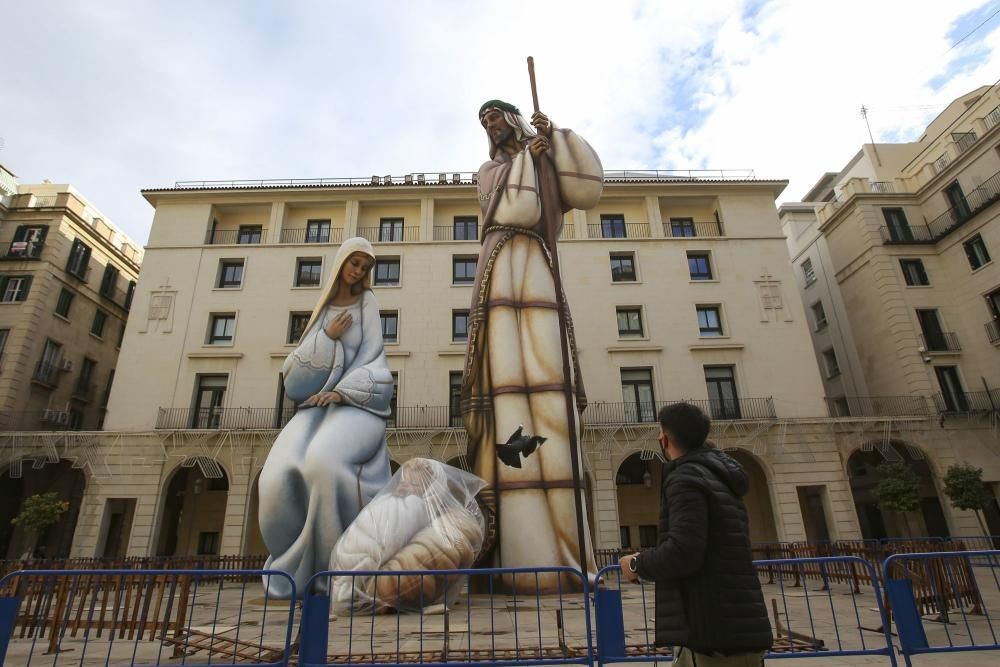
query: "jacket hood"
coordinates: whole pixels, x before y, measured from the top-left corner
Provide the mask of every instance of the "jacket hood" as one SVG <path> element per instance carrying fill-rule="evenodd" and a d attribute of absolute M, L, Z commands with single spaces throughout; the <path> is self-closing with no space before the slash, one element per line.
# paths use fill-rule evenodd
<path fill-rule="evenodd" d="M 676 462 L 677 467 L 689 463 L 697 463 L 707 468 L 719 479 L 738 497 L 744 497 L 749 490 L 749 480 L 741 465 L 732 457 L 717 449 L 702 447 L 680 458 Z"/>

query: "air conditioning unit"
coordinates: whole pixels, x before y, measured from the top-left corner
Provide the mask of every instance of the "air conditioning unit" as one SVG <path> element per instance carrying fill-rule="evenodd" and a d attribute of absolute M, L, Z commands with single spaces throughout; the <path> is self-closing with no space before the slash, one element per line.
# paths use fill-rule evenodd
<path fill-rule="evenodd" d="M 60 370 L 65 372 L 69 372 L 73 370 L 73 361 L 69 359 L 65 359 L 61 361 Z"/>
<path fill-rule="evenodd" d="M 41 421 L 56 424 L 67 424 L 69 420 L 69 416 L 68 413 L 63 411 L 50 409 L 42 410 Z"/>

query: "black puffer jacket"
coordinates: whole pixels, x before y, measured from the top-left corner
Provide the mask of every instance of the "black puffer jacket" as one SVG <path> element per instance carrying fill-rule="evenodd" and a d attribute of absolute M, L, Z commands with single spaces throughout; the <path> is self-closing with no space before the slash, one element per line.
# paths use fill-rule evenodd
<path fill-rule="evenodd" d="M 655 641 L 658 646 L 685 646 L 697 652 L 732 654 L 766 650 L 772 645 L 771 629 L 760 584 L 753 565 L 746 509 L 741 499 L 749 489 L 747 476 L 735 460 L 719 451 L 703 447 L 667 464 L 664 469 L 657 547 L 641 551 L 636 568 L 643 579 L 656 582 L 655 605 Z"/>

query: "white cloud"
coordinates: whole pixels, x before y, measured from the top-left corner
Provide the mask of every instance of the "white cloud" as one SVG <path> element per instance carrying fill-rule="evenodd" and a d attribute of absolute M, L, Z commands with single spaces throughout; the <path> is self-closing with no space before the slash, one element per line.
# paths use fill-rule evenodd
<path fill-rule="evenodd" d="M 71 182 L 132 236 L 144 241 L 153 214 L 138 190 L 186 179 L 329 177 L 477 168 L 485 156 L 485 140 L 474 115 L 482 101 L 497 96 L 530 108 L 524 56 L 536 56 L 541 106 L 558 122 L 581 131 L 598 149 L 607 168 L 755 168 L 759 176 L 791 179 L 786 197 L 799 197 L 823 171 L 840 168 L 867 137 L 857 107 L 868 104 L 874 131 L 911 136 L 934 115 L 919 105 L 938 105 L 996 78 L 1000 30 L 947 54 L 949 24 L 979 3 L 968 0 L 934 3 L 864 2 L 748 2 L 511 2 L 490 4 L 455 2 L 368 3 L 172 2 L 17 3 L 4 13 L 6 64 L 0 71 L 0 132 L 7 144 L 0 158 L 25 181 Z M 970 49 L 983 49 L 986 57 L 935 90 L 929 82 Z"/>

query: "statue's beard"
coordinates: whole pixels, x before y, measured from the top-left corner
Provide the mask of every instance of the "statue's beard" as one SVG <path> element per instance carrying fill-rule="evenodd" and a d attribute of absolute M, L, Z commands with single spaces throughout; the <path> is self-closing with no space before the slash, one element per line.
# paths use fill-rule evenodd
<path fill-rule="evenodd" d="M 496 146 L 501 146 L 507 143 L 513 139 L 514 133 L 512 128 L 506 126 L 506 128 L 499 130 L 494 133 L 494 142 Z"/>

